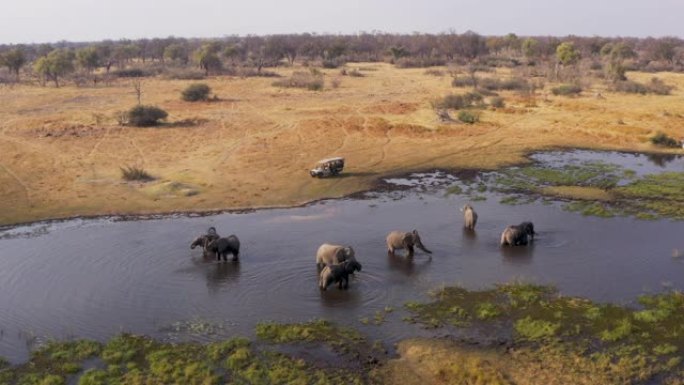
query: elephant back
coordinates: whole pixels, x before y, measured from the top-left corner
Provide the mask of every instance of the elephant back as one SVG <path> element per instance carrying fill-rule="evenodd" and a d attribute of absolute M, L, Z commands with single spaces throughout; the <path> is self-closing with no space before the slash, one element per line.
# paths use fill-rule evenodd
<path fill-rule="evenodd" d="M 399 231 L 392 231 L 387 235 L 386 240 L 388 248 L 403 248 L 407 240 L 407 236 L 412 238 L 412 234 L 407 232 Z"/>

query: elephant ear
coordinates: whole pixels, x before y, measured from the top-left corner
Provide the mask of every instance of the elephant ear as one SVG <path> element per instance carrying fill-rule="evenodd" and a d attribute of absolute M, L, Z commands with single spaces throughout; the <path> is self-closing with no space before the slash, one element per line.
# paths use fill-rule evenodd
<path fill-rule="evenodd" d="M 350 246 L 348 246 L 343 249 L 347 259 L 350 259 L 355 257 L 355 253 L 354 249 Z"/>

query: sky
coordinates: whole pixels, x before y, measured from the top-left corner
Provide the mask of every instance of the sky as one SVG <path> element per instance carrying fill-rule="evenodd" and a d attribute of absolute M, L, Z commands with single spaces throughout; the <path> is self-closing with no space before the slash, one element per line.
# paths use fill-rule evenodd
<path fill-rule="evenodd" d="M 473 31 L 483 35 L 504 35 L 511 32 L 521 36 L 543 35 L 618 36 L 648 37 L 675 36 L 684 37 L 684 0 L 424 0 L 420 1 L 398 0 L 191 0 L 0 0 L 0 44 L 38 43 L 62 41 L 90 41 L 166 37 L 220 37 L 230 35 L 297 33 L 344 34 L 379 31 L 393 33 L 432 33 Z"/>

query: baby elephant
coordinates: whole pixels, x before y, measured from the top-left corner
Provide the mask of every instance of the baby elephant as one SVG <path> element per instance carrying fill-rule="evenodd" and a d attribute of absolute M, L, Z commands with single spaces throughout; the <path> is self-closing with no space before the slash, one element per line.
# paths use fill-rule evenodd
<path fill-rule="evenodd" d="M 340 264 L 333 265 L 327 264 L 321 271 L 319 277 L 319 286 L 320 290 L 325 291 L 327 287 L 334 283 L 337 283 L 339 289 L 347 289 L 348 287 L 349 275 L 354 273 L 354 271 L 361 271 L 362 267 L 360 263 L 354 260 L 348 260 L 350 261 L 345 261 Z"/>
<path fill-rule="evenodd" d="M 466 203 L 461 209 L 464 214 L 464 227 L 469 230 L 474 230 L 477 222 L 478 216 L 473 207 Z"/>
<path fill-rule="evenodd" d="M 318 248 L 316 256 L 316 263 L 318 268 L 322 269 L 326 264 L 331 265 L 336 265 L 348 260 L 355 260 L 355 250 L 350 246 L 333 245 L 333 244 L 324 243 Z"/>
<path fill-rule="evenodd" d="M 221 260 L 221 257 L 225 261 L 227 261 L 227 254 L 229 253 L 233 255 L 232 261 L 238 261 L 240 248 L 240 242 L 236 235 L 229 235 L 231 236 L 219 238 L 209 242 L 205 247 L 207 251 L 214 252 L 217 256 L 217 260 Z"/>
<path fill-rule="evenodd" d="M 507 227 L 502 233 L 501 237 L 500 246 L 508 246 L 528 245 L 528 236 L 530 241 L 533 241 L 535 233 L 534 226 L 532 222 L 523 222 L 518 225 L 512 225 Z"/>
<path fill-rule="evenodd" d="M 414 254 L 414 246 L 429 254 L 433 253 L 423 245 L 416 229 L 410 232 L 393 231 L 389 233 L 386 239 L 389 256 L 395 256 L 394 252 L 398 249 L 407 249 L 408 252 L 407 257 L 412 258 Z"/>

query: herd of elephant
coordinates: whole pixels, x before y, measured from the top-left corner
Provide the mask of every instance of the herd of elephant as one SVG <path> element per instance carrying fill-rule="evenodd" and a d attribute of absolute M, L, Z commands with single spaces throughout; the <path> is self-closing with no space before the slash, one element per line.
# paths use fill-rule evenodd
<path fill-rule="evenodd" d="M 320 290 L 325 290 L 332 284 L 337 284 L 339 289 L 348 289 L 349 276 L 362 269 L 362 265 L 356 260 L 354 249 L 350 246 L 346 246 L 324 243 L 318 249 L 316 255 L 316 263 L 319 274 L 318 282 Z M 205 257 L 214 254 L 218 260 L 227 261 L 227 255 L 231 253 L 233 262 L 239 260 L 240 242 L 237 236 L 233 235 L 226 237 L 219 236 L 215 228 L 211 226 L 206 233 L 197 237 L 190 245 L 191 249 L 201 245 Z M 395 251 L 406 249 L 406 258 L 413 258 L 416 247 L 429 254 L 433 253 L 423 245 L 417 229 L 410 232 L 392 231 L 387 235 L 386 240 L 388 255 L 395 257 Z M 500 242 L 500 246 L 515 246 L 526 245 L 533 240 L 535 234 L 533 222 L 523 222 L 519 224 L 507 226 L 502 233 Z M 471 205 L 467 204 L 460 208 L 464 216 L 464 227 L 473 232 L 479 217 Z"/>

